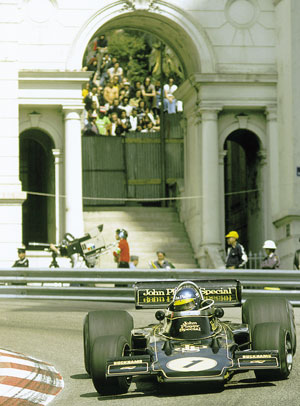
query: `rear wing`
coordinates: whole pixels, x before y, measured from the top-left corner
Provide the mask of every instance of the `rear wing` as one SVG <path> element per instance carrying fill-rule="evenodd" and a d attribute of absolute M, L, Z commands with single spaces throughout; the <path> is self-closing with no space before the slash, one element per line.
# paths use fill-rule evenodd
<path fill-rule="evenodd" d="M 172 302 L 174 290 L 184 280 L 178 280 L 174 281 L 137 282 L 134 286 L 135 290 L 135 305 L 136 309 L 151 308 L 165 308 Z M 197 284 L 201 290 L 205 299 L 213 299 L 216 306 L 229 307 L 241 306 L 241 285 L 239 281 L 235 280 L 194 280 L 190 280 Z"/>

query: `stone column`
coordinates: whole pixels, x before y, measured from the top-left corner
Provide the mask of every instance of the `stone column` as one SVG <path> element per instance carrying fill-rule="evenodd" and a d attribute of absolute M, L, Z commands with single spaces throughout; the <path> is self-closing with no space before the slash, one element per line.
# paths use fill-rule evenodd
<path fill-rule="evenodd" d="M 258 167 L 258 181 L 257 186 L 260 191 L 261 210 L 259 212 L 257 220 L 258 224 L 260 224 L 260 232 L 258 236 L 258 231 L 254 231 L 254 233 L 259 239 L 261 241 L 268 239 L 276 239 L 273 232 L 274 228 L 272 224 L 272 214 L 270 208 L 270 186 L 269 182 L 268 155 L 267 150 L 262 148 L 258 151 L 257 155 L 259 163 L 257 167 Z M 261 245 L 256 245 L 255 252 L 261 250 Z"/>
<path fill-rule="evenodd" d="M 22 192 L 19 169 L 19 117 L 18 94 L 18 47 L 20 18 L 19 5 L 17 0 L 12 0 L 5 2 L 1 2 L 1 27 L 0 46 L 1 50 L 0 63 L 0 86 L 1 90 L 0 95 L 0 202 L 0 266 L 10 267 L 16 258 L 16 249 L 22 242 L 22 204 L 27 196 L 25 192 Z"/>
<path fill-rule="evenodd" d="M 221 108 L 203 108 L 200 110 L 202 118 L 202 136 L 201 155 L 202 197 L 202 227 L 203 231 L 202 236 L 202 245 L 207 246 L 213 245 L 216 246 L 220 246 L 220 210 L 219 206 L 221 198 L 220 193 L 219 170 L 218 128 L 218 113 Z"/>
<path fill-rule="evenodd" d="M 61 225 L 60 218 L 60 203 L 61 199 L 60 192 L 60 170 L 61 158 L 62 154 L 60 149 L 52 149 L 52 153 L 54 157 L 55 175 L 55 236 L 56 236 L 55 240 L 56 244 L 59 244 L 60 240 L 60 223 Z"/>
<path fill-rule="evenodd" d="M 227 154 L 227 150 L 222 150 L 224 151 L 219 152 L 219 178 L 220 184 L 219 182 L 220 188 L 219 187 L 220 193 L 219 192 L 220 199 L 219 205 L 220 215 L 220 230 L 219 234 L 221 242 L 222 247 L 225 253 L 225 238 L 224 238 L 227 231 L 226 229 L 225 231 L 225 196 L 224 175 L 224 161 Z"/>
<path fill-rule="evenodd" d="M 65 116 L 65 197 L 65 231 L 73 234 L 76 239 L 84 235 L 83 213 L 82 196 L 82 162 L 81 139 L 81 119 L 80 115 L 82 110 L 82 106 L 73 106 L 75 107 L 64 106 L 63 109 Z"/>
<path fill-rule="evenodd" d="M 266 109 L 267 129 L 267 133 L 268 161 L 268 192 L 269 196 L 268 200 L 269 212 L 271 215 L 271 217 L 276 215 L 279 211 L 279 188 L 278 190 L 279 182 L 279 157 L 278 132 L 277 115 L 277 111 L 276 106 L 268 106 Z"/>
<path fill-rule="evenodd" d="M 187 130 L 185 138 L 185 148 L 184 189 L 186 197 L 194 197 L 183 201 L 184 213 L 183 219 L 194 251 L 197 257 L 198 252 L 200 248 L 200 243 L 202 239 L 201 218 L 201 213 L 202 201 L 200 197 L 201 193 L 201 182 L 198 180 L 201 172 L 201 160 L 199 156 L 201 149 L 201 121 L 198 114 L 194 108 L 185 113 L 187 120 Z"/>

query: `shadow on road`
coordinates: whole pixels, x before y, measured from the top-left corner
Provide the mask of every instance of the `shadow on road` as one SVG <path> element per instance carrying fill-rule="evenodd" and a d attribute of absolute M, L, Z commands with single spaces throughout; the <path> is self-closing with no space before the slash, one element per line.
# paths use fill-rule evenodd
<path fill-rule="evenodd" d="M 82 374 L 76 374 L 69 377 L 72 379 L 91 379 L 89 375 L 86 373 Z"/>
<path fill-rule="evenodd" d="M 260 387 L 267 387 L 276 386 L 276 384 L 272 382 L 257 382 L 255 378 L 250 378 L 252 379 L 245 379 L 237 381 L 228 381 L 230 382 L 226 384 L 225 388 L 226 390 L 233 389 L 255 388 Z"/>
<path fill-rule="evenodd" d="M 140 377 L 133 380 L 131 389 L 128 393 L 120 395 L 102 396 L 95 392 L 81 394 L 80 397 L 85 398 L 98 398 L 99 401 L 103 401 L 115 399 L 121 400 L 124 399 L 136 399 L 141 397 L 152 396 L 159 398 L 164 398 L 178 396 L 185 396 L 203 395 L 217 393 L 228 390 L 246 388 L 251 389 L 251 388 L 276 386 L 276 384 L 269 382 L 257 382 L 255 378 L 251 379 L 245 379 L 237 381 L 233 381 L 226 384 L 214 382 L 209 383 L 205 382 L 201 383 L 158 383 L 154 377 Z M 89 379 L 88 374 L 80 374 L 71 376 L 72 379 Z"/>

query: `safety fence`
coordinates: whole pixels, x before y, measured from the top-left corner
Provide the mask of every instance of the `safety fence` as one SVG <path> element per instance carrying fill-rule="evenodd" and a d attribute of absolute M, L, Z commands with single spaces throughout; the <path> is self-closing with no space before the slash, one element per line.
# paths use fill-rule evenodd
<path fill-rule="evenodd" d="M 134 290 L 133 286 L 134 282 L 169 281 L 191 280 L 200 279 L 206 280 L 217 279 L 232 279 L 239 280 L 242 285 L 242 299 L 245 300 L 250 297 L 261 296 L 261 295 L 286 297 L 294 306 L 300 306 L 300 272 L 287 270 L 274 271 L 262 270 L 242 270 L 208 269 L 155 270 L 143 269 L 134 270 L 124 269 L 61 269 L 7 268 L 9 269 L 0 269 L 0 299 L 8 298 L 74 300 L 98 301 L 134 303 Z"/>

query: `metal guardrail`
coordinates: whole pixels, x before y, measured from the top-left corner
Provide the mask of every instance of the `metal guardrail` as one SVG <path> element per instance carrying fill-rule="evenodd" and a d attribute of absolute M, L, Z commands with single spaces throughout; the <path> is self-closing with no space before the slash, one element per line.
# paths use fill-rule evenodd
<path fill-rule="evenodd" d="M 57 269 L 10 268 L 0 270 L 0 298 L 50 299 L 125 302 L 134 303 L 134 292 L 132 286 L 135 282 L 163 280 L 167 281 L 197 279 L 238 279 L 241 283 L 243 288 L 242 299 L 264 295 L 286 297 L 295 306 L 300 306 L 300 272 L 288 270 L 249 270 L 203 269 L 160 270 L 142 269 L 131 270 L 127 269 L 65 269 L 61 268 Z"/>

